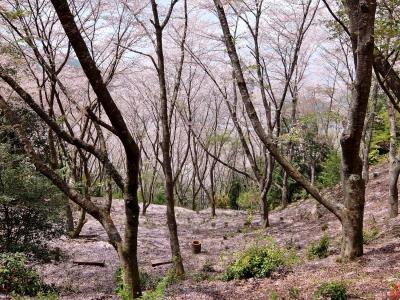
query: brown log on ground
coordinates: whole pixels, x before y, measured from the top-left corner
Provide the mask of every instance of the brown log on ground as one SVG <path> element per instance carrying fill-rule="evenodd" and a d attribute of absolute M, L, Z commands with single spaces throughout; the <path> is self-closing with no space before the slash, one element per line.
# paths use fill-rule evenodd
<path fill-rule="evenodd" d="M 167 264 L 171 264 L 174 262 L 171 260 L 156 260 L 151 262 L 151 266 L 154 267 Z"/>
<path fill-rule="evenodd" d="M 104 260 L 102 261 L 73 261 L 73 264 L 82 265 L 92 266 L 105 267 L 105 262 Z"/>

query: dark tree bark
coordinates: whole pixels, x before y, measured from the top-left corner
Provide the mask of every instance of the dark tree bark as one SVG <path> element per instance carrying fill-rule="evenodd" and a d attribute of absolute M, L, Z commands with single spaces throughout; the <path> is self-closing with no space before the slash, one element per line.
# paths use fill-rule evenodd
<path fill-rule="evenodd" d="M 374 26 L 376 6 L 376 0 L 361 1 L 353 0 L 344 2 L 349 17 L 350 31 L 353 49 L 355 65 L 355 80 L 352 95 L 352 100 L 348 118 L 348 123 L 341 137 L 343 181 L 344 197 L 344 202 L 346 209 L 342 221 L 343 233 L 342 256 L 350 258 L 363 255 L 363 218 L 365 199 L 365 182 L 362 177 L 362 160 L 359 155 L 360 151 L 360 146 L 368 103 L 372 77 L 373 52 L 374 48 Z"/>

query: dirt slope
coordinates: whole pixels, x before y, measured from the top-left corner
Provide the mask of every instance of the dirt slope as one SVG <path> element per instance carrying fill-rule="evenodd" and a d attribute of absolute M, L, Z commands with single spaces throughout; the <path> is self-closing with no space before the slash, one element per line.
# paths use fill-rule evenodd
<path fill-rule="evenodd" d="M 271 293 L 277 293 L 280 299 L 289 299 L 289 288 L 299 288 L 302 299 L 311 299 L 316 287 L 323 282 L 333 280 L 343 280 L 348 284 L 352 299 L 386 299 L 390 283 L 400 275 L 400 229 L 399 218 L 386 219 L 387 179 L 386 166 L 380 166 L 371 171 L 376 174 L 368 183 L 365 216 L 365 228 L 377 227 L 379 231 L 378 238 L 365 246 L 365 255 L 354 262 L 345 264 L 337 262 L 340 237 L 340 224 L 328 213 L 323 210 L 316 210 L 314 200 L 305 200 L 294 204 L 284 211 L 274 211 L 271 215 L 271 227 L 266 230 L 259 230 L 260 217 L 256 215 L 252 217 L 252 224 L 250 228 L 243 226 L 248 216 L 245 212 L 225 210 L 217 210 L 218 218 L 210 219 L 208 210 L 197 213 L 181 208 L 177 208 L 177 216 L 180 240 L 188 279 L 171 286 L 167 293 L 169 299 L 267 299 Z M 59 247 L 67 255 L 64 262 L 36 266 L 48 283 L 54 283 L 62 289 L 62 299 L 115 299 L 113 274 L 118 266 L 118 261 L 115 251 L 108 243 L 104 231 L 91 217 L 81 233 L 98 235 L 94 240 L 77 239 L 73 241 L 63 238 L 53 242 L 53 246 Z M 253 242 L 266 236 L 272 236 L 280 245 L 296 244 L 300 258 L 304 257 L 305 249 L 310 242 L 318 239 L 323 233 L 323 224 L 328 224 L 327 232 L 333 240 L 332 255 L 325 259 L 310 261 L 305 260 L 296 266 L 288 274 L 275 274 L 270 278 L 226 282 L 215 280 L 207 280 L 199 281 L 197 275 L 205 263 L 211 264 L 216 271 L 213 276 L 221 273 L 234 254 Z M 148 211 L 148 216 L 140 218 L 139 239 L 139 258 L 141 267 L 156 276 L 162 276 L 167 270 L 169 266 L 151 267 L 151 261 L 157 259 L 169 259 L 169 241 L 166 227 L 165 206 L 152 205 Z M 78 259 L 97 260 L 105 260 L 105 268 L 72 265 L 72 261 Z M 119 227 L 122 226 L 123 207 L 122 200 L 114 202 L 112 211 Z M 204 251 L 198 255 L 191 254 L 190 242 L 195 239 L 201 240 Z M 340 200 L 340 188 L 326 192 L 327 196 Z"/>

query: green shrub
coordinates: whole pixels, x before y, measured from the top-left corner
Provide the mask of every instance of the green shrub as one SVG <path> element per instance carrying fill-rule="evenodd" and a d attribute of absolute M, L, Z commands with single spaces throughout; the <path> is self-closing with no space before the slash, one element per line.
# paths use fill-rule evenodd
<path fill-rule="evenodd" d="M 201 271 L 197 273 L 195 273 L 192 275 L 192 279 L 196 282 L 199 282 L 204 281 L 210 278 L 209 274 L 206 272 Z"/>
<path fill-rule="evenodd" d="M 32 255 L 39 259 L 50 260 L 49 251 L 46 244 L 47 240 L 60 236 L 63 232 L 63 222 L 61 217 L 61 213 L 64 202 L 59 192 L 52 184 L 49 180 L 37 172 L 34 167 L 26 158 L 23 154 L 15 153 L 15 150 L 9 144 L 0 144 L 0 225 L 0 253 L 12 253 L 23 252 Z"/>
<path fill-rule="evenodd" d="M 293 264 L 296 260 L 296 256 L 294 251 L 278 247 L 270 238 L 265 246 L 261 246 L 255 245 L 238 254 L 236 259 L 230 264 L 224 274 L 224 279 L 226 280 L 241 279 L 255 277 L 260 278 L 269 276 L 273 272 L 287 267 Z"/>
<path fill-rule="evenodd" d="M 143 293 L 143 296 L 139 299 L 146 300 L 161 300 L 165 299 L 165 292 L 168 287 L 169 286 L 174 283 L 178 280 L 174 272 L 170 271 L 166 276 L 159 281 L 155 289 L 151 291 L 147 291 Z"/>
<path fill-rule="evenodd" d="M 161 279 L 161 278 L 153 276 L 150 274 L 142 270 L 141 269 L 139 273 L 140 279 L 140 283 L 142 290 L 152 290 L 156 288 Z M 118 268 L 115 273 L 114 278 L 115 278 L 116 288 L 115 293 L 123 299 L 128 299 L 128 297 L 123 284 L 123 278 L 122 269 Z"/>
<path fill-rule="evenodd" d="M 319 241 L 315 242 L 313 242 L 308 246 L 306 255 L 308 259 L 320 258 L 324 258 L 328 256 L 328 251 L 330 243 L 330 239 L 327 235 L 323 235 Z"/>
<path fill-rule="evenodd" d="M 268 300 L 277 300 L 279 299 L 278 295 L 276 291 L 272 291 L 269 297 L 268 296 Z"/>
<path fill-rule="evenodd" d="M 48 293 L 54 294 L 55 289 L 43 283 L 37 273 L 31 268 L 26 265 L 26 256 L 21 253 L 4 253 L 0 255 L 0 293 L 24 296 L 35 296 L 40 293 L 42 297 Z"/>
<path fill-rule="evenodd" d="M 288 289 L 290 299 L 299 299 L 300 295 L 300 289 L 295 287 L 290 287 L 289 290 Z"/>
<path fill-rule="evenodd" d="M 229 204 L 229 196 L 227 194 L 223 193 L 220 193 L 216 195 L 216 207 L 219 208 L 225 209 L 228 208 Z"/>
<path fill-rule="evenodd" d="M 170 272 L 163 278 L 153 276 L 145 271 L 141 270 L 139 273 L 140 277 L 140 281 L 141 287 L 144 292 L 142 297 L 139 299 L 150 300 L 155 300 L 164 299 L 164 295 L 166 288 L 177 280 L 174 272 Z M 118 268 L 115 273 L 115 279 L 116 287 L 115 291 L 118 296 L 123 300 L 129 300 L 128 294 L 124 287 L 123 282 L 123 278 L 122 269 Z"/>
<path fill-rule="evenodd" d="M 371 227 L 373 228 L 365 229 L 363 232 L 363 242 L 364 244 L 368 244 L 376 239 L 378 239 L 377 238 L 379 234 L 379 229 L 376 227 Z"/>
<path fill-rule="evenodd" d="M 247 192 L 242 192 L 237 199 L 237 204 L 240 210 L 249 210 L 253 211 L 257 209 L 259 205 L 260 197 L 259 193 L 255 191 L 245 191 Z"/>
<path fill-rule="evenodd" d="M 340 181 L 341 177 L 341 159 L 340 155 L 337 150 L 333 150 L 328 153 L 326 158 L 321 165 L 321 171 L 317 177 L 317 183 L 319 187 L 323 188 L 332 187 L 336 185 Z"/>
<path fill-rule="evenodd" d="M 323 284 L 319 286 L 315 294 L 314 299 L 321 299 L 340 300 L 346 300 L 348 296 L 347 293 L 347 289 L 345 284 L 341 282 L 329 282 Z"/>
<path fill-rule="evenodd" d="M 213 266 L 210 261 L 207 260 L 204 264 L 201 269 L 202 272 L 215 272 L 215 270 Z"/>
<path fill-rule="evenodd" d="M 161 191 L 157 193 L 154 198 L 153 203 L 156 204 L 162 205 L 166 203 L 166 196 L 164 192 L 165 191 Z"/>

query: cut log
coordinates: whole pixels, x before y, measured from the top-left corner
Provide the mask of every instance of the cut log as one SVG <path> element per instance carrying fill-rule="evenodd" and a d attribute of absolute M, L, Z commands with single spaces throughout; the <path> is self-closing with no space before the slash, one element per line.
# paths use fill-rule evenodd
<path fill-rule="evenodd" d="M 80 235 L 75 238 L 80 239 L 93 239 L 97 237 L 98 237 L 98 235 L 94 235 L 94 234 L 92 235 Z"/>
<path fill-rule="evenodd" d="M 105 267 L 105 262 L 104 260 L 102 261 L 73 261 L 74 264 L 80 265 L 97 266 L 101 267 Z"/>
<path fill-rule="evenodd" d="M 154 267 L 167 264 L 171 264 L 173 263 L 172 260 L 156 260 L 151 262 L 151 266 Z"/>

